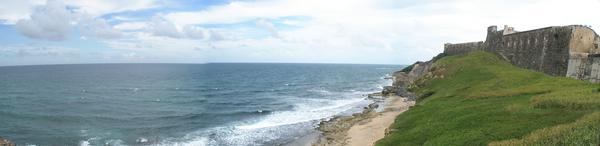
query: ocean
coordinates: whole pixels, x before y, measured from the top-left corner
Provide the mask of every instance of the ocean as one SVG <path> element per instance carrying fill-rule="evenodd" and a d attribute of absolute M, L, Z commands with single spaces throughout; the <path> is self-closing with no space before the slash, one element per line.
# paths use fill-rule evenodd
<path fill-rule="evenodd" d="M 6 138 L 20 145 L 190 145 L 198 146 L 207 145 L 283 145 L 304 136 L 315 132 L 319 122 L 337 115 L 346 115 L 361 111 L 363 107 L 373 102 L 366 98 L 366 94 L 380 91 L 383 87 L 392 83 L 384 77 L 403 67 L 398 65 L 305 64 L 217 63 L 209 64 L 100 64 L 15 66 L 0 67 L 0 137 Z"/>

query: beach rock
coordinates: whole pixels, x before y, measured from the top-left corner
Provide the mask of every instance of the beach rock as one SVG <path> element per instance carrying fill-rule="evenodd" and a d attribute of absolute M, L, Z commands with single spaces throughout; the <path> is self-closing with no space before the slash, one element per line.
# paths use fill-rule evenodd
<path fill-rule="evenodd" d="M 15 144 L 8 140 L 1 137 L 0 138 L 0 146 L 15 146 Z"/>
<path fill-rule="evenodd" d="M 379 107 L 379 104 L 378 104 L 372 103 L 374 104 L 370 104 L 368 107 L 368 109 L 375 109 Z"/>
<path fill-rule="evenodd" d="M 367 106 L 363 112 L 359 113 L 352 114 L 352 116 L 346 116 L 336 117 L 328 121 L 324 121 L 320 123 L 318 129 L 323 133 L 322 137 L 317 142 L 312 145 L 317 146 L 342 146 L 346 145 L 347 131 L 355 124 L 366 119 L 376 116 L 375 108 L 379 105 L 374 103 Z"/>
<path fill-rule="evenodd" d="M 388 128 L 385 130 L 385 136 L 386 136 L 396 131 L 399 131 L 397 129 L 393 129 L 392 127 L 392 129 Z"/>
<path fill-rule="evenodd" d="M 397 96 L 399 96 L 407 98 L 410 100 L 412 100 L 416 99 L 416 95 L 413 93 L 409 91 L 408 91 L 407 87 L 399 87 L 401 88 L 397 88 L 396 92 L 395 92 Z"/>
<path fill-rule="evenodd" d="M 382 91 L 381 93 L 383 96 L 392 95 L 396 93 L 396 87 L 392 86 L 385 86 Z"/>
<path fill-rule="evenodd" d="M 382 97 L 382 96 L 381 92 L 377 92 L 375 93 L 367 94 L 367 98 L 372 99 L 381 99 Z"/>

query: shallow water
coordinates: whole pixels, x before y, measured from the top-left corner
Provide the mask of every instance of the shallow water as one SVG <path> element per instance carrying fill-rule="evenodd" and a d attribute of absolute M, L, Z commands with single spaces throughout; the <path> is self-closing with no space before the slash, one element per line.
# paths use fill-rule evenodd
<path fill-rule="evenodd" d="M 364 94 L 379 90 L 383 86 L 391 83 L 382 77 L 402 67 L 390 65 L 293 64 L 93 64 L 89 65 L 54 65 L 32 66 L 0 67 L 0 135 L 19 144 L 48 145 L 280 145 L 313 132 L 319 121 L 337 115 L 357 111 L 373 101 L 366 100 Z"/>

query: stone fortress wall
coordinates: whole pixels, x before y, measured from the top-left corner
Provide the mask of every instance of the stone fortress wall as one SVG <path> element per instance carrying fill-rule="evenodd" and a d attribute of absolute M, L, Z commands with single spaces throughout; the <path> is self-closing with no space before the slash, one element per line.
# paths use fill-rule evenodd
<path fill-rule="evenodd" d="M 464 54 L 471 51 L 478 50 L 484 47 L 484 42 L 482 41 L 478 41 L 480 42 L 472 42 L 464 43 L 452 44 L 448 43 L 444 44 L 445 52 L 446 50 L 449 51 L 444 53 L 452 54 Z"/>
<path fill-rule="evenodd" d="M 600 82 L 600 37 L 590 28 L 586 26 L 576 25 L 560 26 L 548 27 L 520 32 L 516 31 L 511 27 L 505 26 L 504 30 L 497 30 L 497 26 L 489 26 L 487 32 L 487 36 L 485 42 L 476 42 L 456 44 L 444 44 L 444 53 L 451 55 L 463 54 L 475 50 L 482 50 L 495 53 L 517 66 L 542 72 L 550 75 L 559 76 L 565 76 L 583 80 L 588 80 L 594 82 Z"/>

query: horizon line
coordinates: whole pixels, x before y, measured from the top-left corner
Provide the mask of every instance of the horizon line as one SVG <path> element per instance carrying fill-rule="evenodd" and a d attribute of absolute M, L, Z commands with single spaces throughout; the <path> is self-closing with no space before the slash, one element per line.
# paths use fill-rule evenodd
<path fill-rule="evenodd" d="M 190 65 L 212 64 L 320 64 L 324 65 L 328 64 L 341 65 L 398 65 L 405 66 L 408 64 L 397 64 L 375 63 L 329 63 L 317 62 L 319 63 L 311 62 L 216 62 L 194 63 L 188 63 L 180 62 L 182 63 L 158 62 L 137 62 L 139 63 L 131 62 L 132 63 L 126 62 L 118 62 L 114 63 L 61 63 L 39 64 L 32 64 L 10 65 L 0 65 L 0 67 L 11 67 L 32 66 L 43 66 L 64 65 L 100 65 L 121 64 L 169 64 Z"/>

